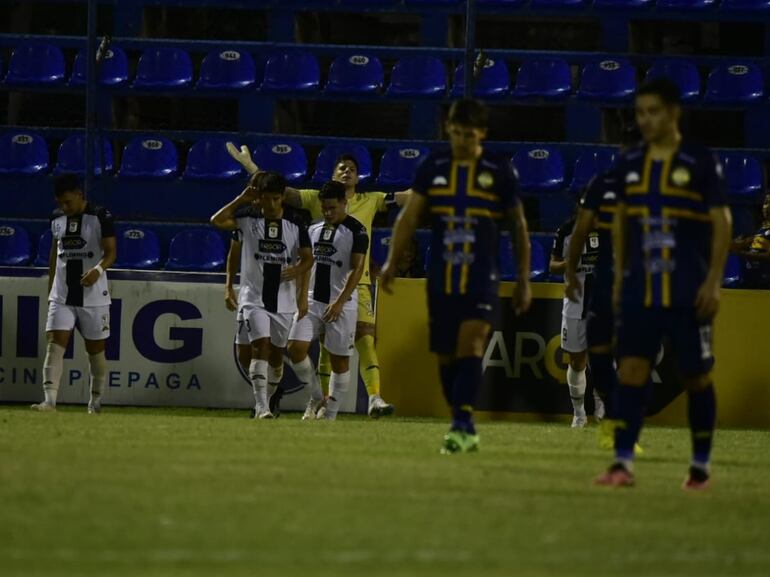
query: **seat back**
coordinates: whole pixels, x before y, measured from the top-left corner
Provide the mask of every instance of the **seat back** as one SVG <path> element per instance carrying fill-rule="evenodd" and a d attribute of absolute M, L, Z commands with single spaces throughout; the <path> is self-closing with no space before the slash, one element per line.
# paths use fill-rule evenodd
<path fill-rule="evenodd" d="M 473 93 L 475 97 L 488 98 L 501 97 L 507 95 L 510 88 L 510 74 L 506 62 L 502 59 L 495 59 L 487 58 L 484 63 L 483 67 L 479 70 L 473 84 L 474 89 Z M 465 83 L 465 68 L 464 63 L 460 63 L 455 69 L 452 93 L 452 97 L 461 97 L 464 95 Z"/>
<path fill-rule="evenodd" d="M 371 157 L 367 149 L 362 145 L 350 143 L 329 145 L 323 148 L 317 157 L 313 179 L 316 183 L 322 183 L 331 179 L 335 168 L 335 162 L 342 154 L 350 154 L 358 161 L 359 181 L 361 183 L 370 178 L 372 174 L 372 162 Z"/>
<path fill-rule="evenodd" d="M 175 176 L 178 170 L 178 157 L 175 145 L 169 140 L 163 137 L 147 138 L 139 136 L 133 138 L 124 148 L 119 176 L 126 178 L 169 178 Z"/>
<path fill-rule="evenodd" d="M 116 246 L 117 258 L 114 266 L 118 268 L 135 269 L 153 269 L 158 268 L 160 261 L 160 243 L 157 235 L 153 230 L 142 227 L 126 226 L 117 226 L 116 235 Z"/>
<path fill-rule="evenodd" d="M 706 85 L 705 100 L 716 103 L 731 104 L 738 104 L 760 100 L 764 93 L 764 79 L 760 68 L 752 64 L 733 63 L 716 66 L 709 74 Z"/>
<path fill-rule="evenodd" d="M 637 85 L 635 68 L 627 61 L 622 59 L 604 59 L 589 63 L 583 67 L 578 95 L 584 99 L 610 101 L 626 101 L 631 99 L 635 92 Z"/>
<path fill-rule="evenodd" d="M 257 166 L 265 170 L 275 171 L 283 174 L 289 183 L 296 184 L 304 182 L 307 178 L 308 166 L 307 156 L 302 146 L 291 142 L 283 141 L 279 142 L 261 143 L 253 150 L 253 159 Z"/>
<path fill-rule="evenodd" d="M 200 228 L 195 228 L 178 233 L 172 238 L 169 248 L 169 257 L 165 268 L 169 270 L 207 272 L 220 270 L 224 266 L 226 250 L 224 242 L 218 232 L 212 229 Z"/>
<path fill-rule="evenodd" d="M 210 138 L 198 141 L 192 145 L 188 153 L 186 167 L 183 173 L 183 178 L 205 180 L 228 180 L 243 177 L 243 171 L 240 164 L 231 157 L 227 151 L 225 139 Z"/>
<path fill-rule="evenodd" d="M 521 189 L 526 193 L 540 193 L 560 190 L 564 187 L 565 171 L 563 157 L 558 149 L 548 146 L 539 146 L 519 149 L 511 161 L 518 171 Z"/>
<path fill-rule="evenodd" d="M 134 88 L 151 89 L 170 89 L 187 87 L 192 83 L 193 69 L 191 58 L 187 52 L 177 48 L 160 47 L 145 50 L 138 60 L 136 76 L 133 84 Z"/>
<path fill-rule="evenodd" d="M 5 82 L 9 84 L 38 85 L 48 85 L 62 83 L 65 77 L 65 60 L 62 52 L 57 46 L 46 44 L 30 44 L 17 47 L 13 51 L 9 61 L 8 70 Z"/>
<path fill-rule="evenodd" d="M 377 92 L 382 88 L 384 81 L 384 73 L 382 65 L 379 59 L 373 56 L 359 54 L 355 55 L 344 55 L 336 57 L 330 66 L 328 80 L 325 90 L 329 92 L 340 93 L 364 93 Z"/>
<path fill-rule="evenodd" d="M 99 79 L 100 84 L 106 86 L 119 86 L 127 83 L 129 74 L 128 58 L 125 52 L 120 48 L 116 46 L 112 46 L 106 51 L 100 64 Z M 72 85 L 82 85 L 86 83 L 86 73 L 87 67 L 86 54 L 85 50 L 80 50 L 76 55 L 73 66 L 73 71 L 69 82 Z"/>
<path fill-rule="evenodd" d="M 37 246 L 37 254 L 33 264 L 38 267 L 47 267 L 49 263 L 50 252 L 52 243 L 52 233 L 50 229 L 47 229 L 39 238 Z"/>
<path fill-rule="evenodd" d="M 47 144 L 41 136 L 30 132 L 9 132 L 0 136 L 0 174 L 13 175 L 34 175 L 43 173 L 49 168 L 49 156 Z"/>
<path fill-rule="evenodd" d="M 253 86 L 256 80 L 256 63 L 250 54 L 236 50 L 216 50 L 210 52 L 204 57 L 200 69 L 200 76 L 196 86 L 201 89 L 241 89 Z"/>
<path fill-rule="evenodd" d="M 403 58 L 395 64 L 391 74 L 391 82 L 387 92 L 392 95 L 415 96 L 440 96 L 444 94 L 447 87 L 446 70 L 443 62 L 437 58 L 430 56 L 413 56 Z"/>
<path fill-rule="evenodd" d="M 13 224 L 0 222 L 0 265 L 5 266 L 22 266 L 30 263 L 32 256 L 32 248 L 29 236 L 27 232 L 23 227 Z"/>
<path fill-rule="evenodd" d="M 264 78 L 261 88 L 267 91 L 305 91 L 316 90 L 320 83 L 320 69 L 318 61 L 313 54 L 306 52 L 291 52 L 275 54 L 269 57 L 265 66 Z"/>
<path fill-rule="evenodd" d="M 53 172 L 56 174 L 67 173 L 85 174 L 85 158 L 86 138 L 84 134 L 76 134 L 68 137 L 60 144 L 57 156 L 57 162 Z M 100 162 L 97 155 L 98 149 L 98 140 L 94 140 L 94 174 L 101 174 L 102 168 L 102 164 L 107 172 L 113 171 L 113 153 L 111 144 L 106 138 L 102 138 L 102 161 Z"/>
<path fill-rule="evenodd" d="M 691 62 L 684 60 L 661 60 L 654 63 L 648 70 L 646 74 L 646 80 L 663 77 L 671 80 L 679 87 L 682 101 L 692 101 L 699 97 L 701 89 L 701 82 L 700 75 L 696 66 Z"/>
<path fill-rule="evenodd" d="M 569 64 L 565 60 L 559 59 L 528 60 L 521 64 L 518 70 L 513 94 L 519 98 L 536 97 L 555 99 L 567 97 L 571 93 L 572 78 Z"/>
<path fill-rule="evenodd" d="M 421 147 L 392 147 L 388 149 L 383 153 L 380 164 L 380 171 L 377 183 L 385 187 L 400 187 L 405 188 L 410 186 L 413 182 L 417 168 L 424 158 L 429 154 L 430 150 L 426 147 Z"/>
<path fill-rule="evenodd" d="M 614 161 L 616 150 L 608 148 L 597 148 L 582 152 L 577 158 L 573 172 L 573 177 L 569 188 L 570 192 L 576 193 L 582 190 L 594 176 L 602 173 L 609 169 Z"/>

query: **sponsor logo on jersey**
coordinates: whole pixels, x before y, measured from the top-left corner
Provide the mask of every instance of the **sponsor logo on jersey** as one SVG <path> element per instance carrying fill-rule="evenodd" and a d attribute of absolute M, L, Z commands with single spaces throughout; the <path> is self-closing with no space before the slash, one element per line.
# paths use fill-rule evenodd
<path fill-rule="evenodd" d="M 322 237 L 323 240 L 327 241 L 331 239 L 333 234 L 333 230 L 328 228 L 323 230 Z"/>
<path fill-rule="evenodd" d="M 268 226 L 267 233 L 268 238 L 274 238 L 272 239 L 278 238 L 279 230 L 277 225 L 273 223 L 272 223 Z"/>
<path fill-rule="evenodd" d="M 677 186 L 680 187 L 688 185 L 691 181 L 691 175 L 688 169 L 683 167 L 679 167 L 672 172 L 671 177 L 672 182 Z"/>
<path fill-rule="evenodd" d="M 64 237 L 62 240 L 62 245 L 65 250 L 76 250 L 81 249 L 85 247 L 87 243 L 83 238 L 79 237 Z"/>
<path fill-rule="evenodd" d="M 286 251 L 286 245 L 281 241 L 259 239 L 259 252 L 264 253 L 270 253 L 275 254 L 282 253 Z"/>
<path fill-rule="evenodd" d="M 595 249 L 599 248 L 599 239 L 598 234 L 594 233 L 592 233 L 589 237 L 589 244 L 590 248 Z"/>
<path fill-rule="evenodd" d="M 337 253 L 337 248 L 332 245 L 328 244 L 319 244 L 321 243 L 315 245 L 314 250 L 314 256 L 324 256 L 328 258 Z"/>
<path fill-rule="evenodd" d="M 638 173 L 636 172 L 631 172 L 626 175 L 625 182 L 630 184 L 631 183 L 636 183 L 640 181 L 640 177 Z"/>
<path fill-rule="evenodd" d="M 70 233 L 74 233 L 78 231 L 78 228 L 79 222 L 76 220 L 72 221 L 70 221 L 68 226 L 68 230 Z"/>
<path fill-rule="evenodd" d="M 484 189 L 490 189 L 494 184 L 494 178 L 492 174 L 488 172 L 484 171 L 479 174 L 477 180 L 479 186 Z"/>
<path fill-rule="evenodd" d="M 446 186 L 448 183 L 447 179 L 443 176 L 439 175 L 434 178 L 432 182 L 433 187 L 434 186 Z"/>
<path fill-rule="evenodd" d="M 616 200 L 617 196 L 615 192 L 609 191 L 603 195 L 603 200 Z"/>

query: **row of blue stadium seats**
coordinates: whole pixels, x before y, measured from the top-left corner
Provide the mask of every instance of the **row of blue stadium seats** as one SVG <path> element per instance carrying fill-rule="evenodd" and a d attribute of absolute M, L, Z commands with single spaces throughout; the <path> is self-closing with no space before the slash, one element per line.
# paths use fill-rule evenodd
<path fill-rule="evenodd" d="M 565 160 L 558 147 L 550 145 L 532 145 L 516 150 L 511 160 L 518 170 L 523 191 L 527 193 L 543 193 L 567 190 L 578 192 L 593 175 L 609 168 L 614 159 L 614 150 L 607 148 L 586 149 L 576 160 L 570 181 Z M 179 161 L 176 145 L 165 137 L 146 138 L 137 136 L 125 144 L 118 176 L 126 178 L 169 178 L 178 175 Z M 0 175 L 29 175 L 45 173 L 49 165 L 48 145 L 40 135 L 30 132 L 0 134 Z M 182 178 L 225 180 L 241 178 L 245 175 L 240 166 L 228 155 L 224 139 L 198 140 L 189 150 L 185 167 L 182 173 Z M 290 183 L 300 185 L 306 181 L 309 173 L 307 156 L 302 146 L 285 140 L 259 144 L 254 150 L 253 157 L 258 166 L 284 174 Z M 722 154 L 730 196 L 755 200 L 762 194 L 764 182 L 762 164 L 757 158 L 737 152 Z M 382 154 L 376 183 L 386 188 L 407 187 L 411 184 L 417 165 L 430 150 L 426 147 L 405 147 L 391 147 Z M 322 149 L 316 160 L 312 182 L 322 182 L 330 179 L 335 159 L 343 153 L 352 154 L 358 161 L 362 183 L 373 177 L 373 163 L 369 151 L 360 144 L 329 145 Z M 85 138 L 83 134 L 75 134 L 64 140 L 59 147 L 54 173 L 71 172 L 83 174 L 85 170 Z M 102 139 L 103 165 L 108 172 L 113 171 L 113 150 L 108 140 Z"/>
<path fill-rule="evenodd" d="M 535 8 L 559 8 L 572 9 L 592 6 L 600 8 L 629 9 L 657 6 L 659 8 L 676 10 L 719 8 L 730 11 L 763 10 L 770 10 L 770 0 L 590 0 L 476 0 L 479 7 L 515 8 L 529 6 Z M 362 8 L 403 5 L 410 6 L 464 6 L 464 0 L 337 0 L 338 4 L 344 6 L 354 6 Z M 334 0 L 306 0 L 302 3 L 331 4 Z M 264 4 L 270 3 L 265 0 Z"/>
<path fill-rule="evenodd" d="M 317 91 L 321 85 L 321 68 L 316 57 L 307 51 L 273 54 L 264 64 L 247 53 L 234 50 L 215 50 L 203 57 L 197 82 L 193 83 L 193 64 L 189 53 L 177 48 L 159 47 L 145 50 L 139 59 L 132 87 L 142 90 L 172 90 L 194 87 L 201 90 L 236 90 L 258 87 L 263 91 L 281 93 Z M 505 60 L 487 58 L 479 73 L 474 90 L 476 96 L 486 98 L 528 98 L 563 99 L 573 93 L 572 69 L 564 59 L 532 59 L 519 64 L 514 83 Z M 765 80 L 761 69 L 754 64 L 728 61 L 711 69 L 705 84 L 704 101 L 725 104 L 748 103 L 762 99 L 765 92 Z M 433 56 L 418 55 L 401 59 L 392 69 L 386 95 L 397 97 L 444 97 L 448 87 L 445 62 Z M 600 58 L 582 67 L 577 96 L 588 100 L 625 101 L 632 97 L 637 87 L 637 70 L 628 60 Z M 16 48 L 12 54 L 4 83 L 11 86 L 64 84 L 66 76 L 65 58 L 58 47 L 45 44 L 32 44 Z M 385 84 L 385 73 L 381 61 L 372 54 L 339 55 L 330 65 L 324 92 L 341 94 L 379 94 Z M 684 100 L 693 101 L 702 95 L 702 81 L 697 66 L 688 60 L 664 58 L 654 63 L 646 72 L 646 78 L 664 76 L 672 79 L 680 86 Z M 127 54 L 117 46 L 107 51 L 100 73 L 101 84 L 109 86 L 128 85 L 129 67 Z M 82 86 L 85 82 L 85 57 L 82 51 L 76 55 L 69 84 Z M 451 96 L 461 96 L 464 90 L 464 65 L 455 67 Z"/>

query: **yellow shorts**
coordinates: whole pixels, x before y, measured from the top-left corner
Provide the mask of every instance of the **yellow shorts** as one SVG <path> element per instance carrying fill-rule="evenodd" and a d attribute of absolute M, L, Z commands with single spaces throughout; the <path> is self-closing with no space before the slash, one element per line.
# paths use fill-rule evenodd
<path fill-rule="evenodd" d="M 357 322 L 362 323 L 374 324 L 377 322 L 372 300 L 372 285 L 359 284 L 357 287 L 358 297 L 358 315 Z"/>

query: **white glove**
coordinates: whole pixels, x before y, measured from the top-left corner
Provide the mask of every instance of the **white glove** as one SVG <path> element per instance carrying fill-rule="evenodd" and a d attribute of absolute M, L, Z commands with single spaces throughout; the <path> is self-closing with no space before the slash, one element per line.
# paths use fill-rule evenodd
<path fill-rule="evenodd" d="M 242 145 L 239 150 L 233 142 L 227 142 L 226 145 L 227 150 L 231 157 L 237 161 L 250 174 L 255 174 L 258 170 L 257 166 L 253 161 L 248 146 Z"/>

